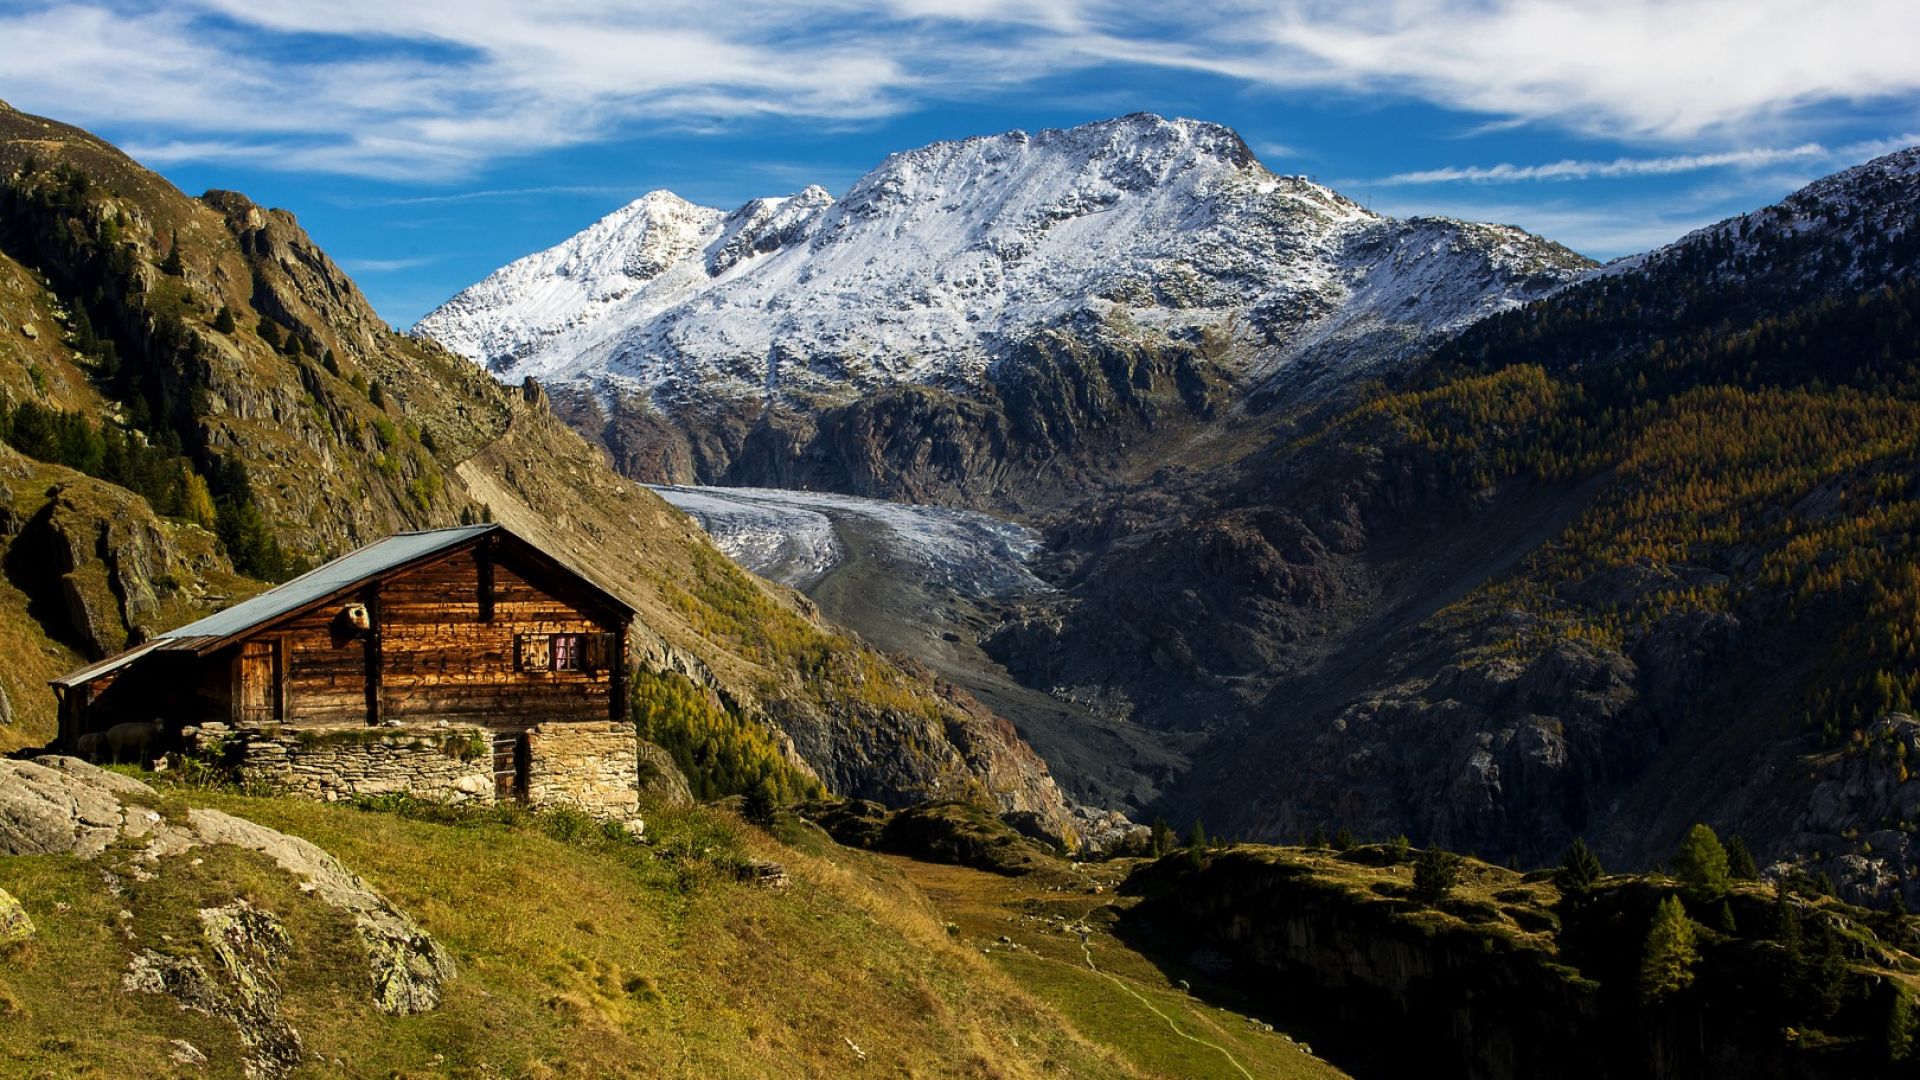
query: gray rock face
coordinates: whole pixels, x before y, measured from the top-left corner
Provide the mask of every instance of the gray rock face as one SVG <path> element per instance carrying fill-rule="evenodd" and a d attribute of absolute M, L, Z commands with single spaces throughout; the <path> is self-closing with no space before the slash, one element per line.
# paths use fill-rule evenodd
<path fill-rule="evenodd" d="M 144 807 L 123 805 L 122 797 L 144 797 L 157 804 L 158 794 L 140 782 L 69 757 L 46 757 L 33 761 L 0 760 L 0 855 L 74 854 L 82 858 L 94 858 L 122 836 L 144 837 L 160 819 L 158 814 Z"/>
<path fill-rule="evenodd" d="M 1889 713 L 1877 719 L 1864 742 L 1831 755 L 1800 816 L 1788 849 L 1800 853 L 1797 859 L 1776 869 L 1796 868 L 1829 874 L 1842 900 L 1884 907 L 1897 892 L 1910 905 L 1920 898 L 1920 850 L 1911 831 L 1920 819 L 1920 782 L 1914 782 L 1912 771 L 1920 768 L 1920 721 L 1906 713 Z"/>
<path fill-rule="evenodd" d="M 439 1004 L 442 984 L 456 973 L 450 956 L 423 929 L 324 850 L 309 842 L 216 810 L 192 808 L 183 822 L 159 814 L 160 795 L 143 783 L 69 757 L 47 757 L 32 761 L 0 760 L 0 854 L 71 855 L 91 860 L 121 841 L 143 841 L 129 854 L 136 874 L 158 872 L 163 860 L 203 846 L 223 844 L 258 852 L 301 881 L 302 891 L 351 916 L 367 961 L 368 991 L 377 1008 L 397 1016 L 427 1011 Z M 287 948 L 284 929 L 269 912 L 229 907 L 201 912 L 203 927 L 233 989 L 228 992 L 198 964 L 145 953 L 135 957 L 124 980 L 130 989 L 169 993 L 188 1008 L 228 1017 L 258 1036 L 249 1076 L 281 1076 L 300 1060 L 298 1036 L 277 1017 L 277 990 L 271 991 L 270 971 Z"/>
<path fill-rule="evenodd" d="M 642 740 L 638 747 L 638 765 L 640 780 L 640 796 L 643 803 L 655 803 L 670 807 L 683 807 L 692 805 L 694 801 L 688 781 L 670 754 L 655 744 Z"/>
<path fill-rule="evenodd" d="M 279 918 L 240 899 L 228 905 L 198 911 L 202 934 L 213 954 L 221 977 L 216 981 L 197 958 L 173 956 L 146 949 L 131 959 L 121 984 L 126 991 L 170 995 L 184 1008 L 233 1022 L 246 1052 L 242 1065 L 248 1080 L 280 1080 L 300 1065 L 304 1050 L 299 1034 L 280 1014 L 281 991 L 273 975 L 293 946 L 292 940 Z M 193 1057 L 176 1048 L 175 1059 L 190 1062 Z"/>

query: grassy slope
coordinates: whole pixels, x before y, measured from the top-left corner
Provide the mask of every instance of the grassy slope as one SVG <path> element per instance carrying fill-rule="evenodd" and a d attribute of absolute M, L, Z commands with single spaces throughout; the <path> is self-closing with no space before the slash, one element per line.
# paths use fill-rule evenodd
<path fill-rule="evenodd" d="M 1047 1001 L 1086 1036 L 1114 1048 L 1127 1063 L 1149 1075 L 1206 1078 L 1272 1077 L 1287 1080 L 1328 1080 L 1346 1075 L 1300 1047 L 1284 1030 L 1269 1032 L 1252 1021 L 1255 1011 L 1243 997 L 1208 983 L 1200 972 L 1181 970 L 1177 975 L 1117 940 L 1109 931 L 1116 908 L 1138 902 L 1114 893 L 1131 861 L 1078 867 L 1069 882 L 1057 885 L 1045 876 L 1016 878 L 889 855 L 889 861 L 918 886 L 958 928 L 963 940 L 986 955 L 1025 990 Z M 1203 990 L 1205 999 L 1180 989 L 1175 980 L 1183 977 Z"/>
<path fill-rule="evenodd" d="M 296 940 L 294 958 L 280 973 L 284 1015 L 303 1036 L 309 1056 L 303 1075 L 396 1076 L 1127 1076 L 1141 1073 L 1084 1037 L 975 951 L 950 938 L 917 889 L 875 857 L 837 848 L 800 825 L 786 830 L 799 846 L 786 846 L 713 810 L 660 814 L 653 847 L 612 844 L 594 834 L 562 842 L 538 821 L 454 825 L 299 801 L 189 792 L 184 801 L 233 811 L 325 846 L 416 918 L 452 952 L 460 971 L 437 1012 L 397 1019 L 372 1011 L 348 925 L 250 854 L 206 848 L 166 862 L 154 882 L 127 880 L 124 898 L 101 890 L 101 866 L 61 857 L 0 858 L 0 883 L 23 900 L 40 929 L 40 939 L 0 960 L 0 1073 L 37 1076 L 171 1076 L 167 1038 L 185 1038 L 214 1058 L 208 1075 L 236 1075 L 238 1044 L 230 1025 L 117 989 L 131 947 L 116 930 L 126 909 L 138 946 L 182 951 L 195 939 L 192 909 L 242 896 L 283 916 Z M 792 887 L 776 892 L 737 882 L 725 867 L 747 855 L 778 858 L 792 873 Z"/>

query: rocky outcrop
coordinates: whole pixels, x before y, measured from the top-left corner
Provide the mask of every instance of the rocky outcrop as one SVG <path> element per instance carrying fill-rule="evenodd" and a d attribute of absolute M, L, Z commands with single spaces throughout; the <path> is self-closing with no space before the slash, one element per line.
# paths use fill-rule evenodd
<path fill-rule="evenodd" d="M 300 1035 L 280 1014 L 281 992 L 274 976 L 294 944 L 283 923 L 275 916 L 241 899 L 224 906 L 199 909 L 201 937 L 210 948 L 219 977 L 212 977 L 198 958 L 144 950 L 134 955 L 121 982 L 125 991 L 169 995 L 183 1008 L 233 1023 L 246 1054 L 242 1064 L 248 1080 L 280 1080 L 294 1071 L 302 1061 L 304 1050 Z"/>
<path fill-rule="evenodd" d="M 6 554 L 7 572 L 30 595 L 60 614 L 62 636 L 94 659 L 110 655 L 210 604 L 208 581 L 231 574 L 231 568 L 208 530 L 160 520 L 144 500 L 112 485 L 76 476 L 48 490 L 45 503 L 23 523 Z M 0 449 L 1 454 L 19 458 L 12 449 Z"/>
<path fill-rule="evenodd" d="M 162 815 L 160 794 L 141 782 L 67 757 L 47 757 L 32 761 L 0 761 L 0 855 L 70 855 L 94 860 L 117 844 L 127 844 L 118 866 L 135 875 L 166 874 L 169 861 L 202 846 L 226 845 L 260 853 L 301 883 L 301 891 L 349 916 L 363 953 L 370 1001 L 380 1010 L 401 1016 L 437 1007 L 443 983 L 454 976 L 453 959 L 426 932 L 327 852 L 308 842 L 217 810 L 192 808 L 182 817 Z M 282 1075 L 278 1061 L 298 1053 L 298 1039 L 276 1026 L 270 970 L 284 948 L 275 944 L 278 919 L 265 912 L 237 912 L 230 908 L 201 918 L 233 989 L 221 989 L 201 966 L 136 956 L 128 972 L 130 987 L 172 993 L 186 1006 L 244 1021 L 260 1033 L 261 1076 Z"/>
<path fill-rule="evenodd" d="M 1912 774 L 1920 768 L 1920 722 L 1906 712 L 1884 714 L 1867 729 L 1865 739 L 1826 755 L 1808 801 L 1795 823 L 1796 832 L 1782 849 L 1792 855 L 1780 868 L 1827 874 L 1840 897 L 1862 905 L 1889 906 L 1896 898 L 1910 909 L 1920 903 L 1920 845 L 1913 836 L 1920 823 L 1920 782 Z"/>

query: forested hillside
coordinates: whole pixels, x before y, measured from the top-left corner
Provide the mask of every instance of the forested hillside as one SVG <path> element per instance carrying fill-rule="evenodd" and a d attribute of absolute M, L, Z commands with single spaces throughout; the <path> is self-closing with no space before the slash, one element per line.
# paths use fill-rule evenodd
<path fill-rule="evenodd" d="M 1710 229 L 1463 332 L 1403 377 L 1356 390 L 1345 403 L 1279 419 L 1268 443 L 1223 473 L 1165 472 L 1155 485 L 1085 506 L 1053 524 L 1056 566 L 1071 592 L 1001 630 L 998 653 L 1039 685 L 1120 685 L 1137 720 L 1214 733 L 1213 745 L 1159 809 L 1266 838 L 1347 827 L 1369 836 L 1396 832 L 1501 858 L 1542 861 L 1583 833 L 1620 861 L 1648 863 L 1695 819 L 1751 837 L 1762 856 L 1828 868 L 1855 897 L 1883 900 L 1908 888 L 1913 816 L 1903 791 L 1905 711 L 1920 688 L 1915 662 L 1920 455 L 1920 295 L 1912 226 L 1920 155 L 1910 150 L 1819 183 L 1781 205 Z"/>

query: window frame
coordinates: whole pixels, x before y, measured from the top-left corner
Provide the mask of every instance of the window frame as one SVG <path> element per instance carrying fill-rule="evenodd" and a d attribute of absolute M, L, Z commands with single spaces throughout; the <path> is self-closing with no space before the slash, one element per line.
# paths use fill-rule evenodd
<path fill-rule="evenodd" d="M 575 633 L 558 633 L 549 635 L 548 648 L 548 665 L 546 670 L 550 672 L 563 672 L 580 673 L 585 670 L 583 652 L 583 635 Z"/>

